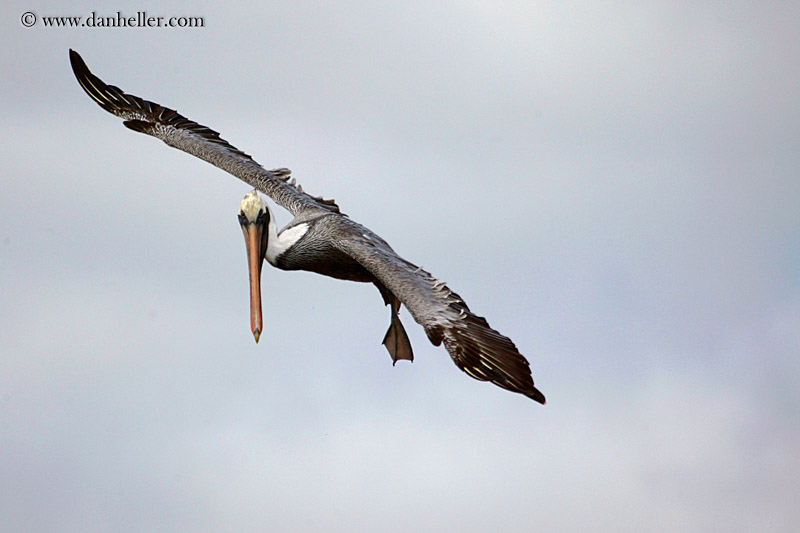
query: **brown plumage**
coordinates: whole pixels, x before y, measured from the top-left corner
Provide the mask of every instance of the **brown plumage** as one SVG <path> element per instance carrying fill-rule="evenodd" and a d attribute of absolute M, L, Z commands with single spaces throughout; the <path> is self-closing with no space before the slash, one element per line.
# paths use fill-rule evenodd
<path fill-rule="evenodd" d="M 272 255 L 267 250 L 266 259 L 276 267 L 288 270 L 302 269 L 337 278 L 375 283 L 391 311 L 391 322 L 383 342 L 394 361 L 413 358 L 407 336 L 397 314 L 401 302 L 424 329 L 433 345 L 444 344 L 455 364 L 474 379 L 490 382 L 544 404 L 546 398 L 534 385 L 529 364 L 509 338 L 492 329 L 484 318 L 474 314 L 461 297 L 421 268 L 403 259 L 379 236 L 341 213 L 335 202 L 306 194 L 290 177 L 287 169 L 265 170 L 248 155 L 221 138 L 217 132 L 188 119 L 173 110 L 126 93 L 116 87 L 108 85 L 92 74 L 76 52 L 70 51 L 71 65 L 81 86 L 102 108 L 124 119 L 127 128 L 159 138 L 169 145 L 196 156 L 228 172 L 268 195 L 276 202 L 294 214 L 295 218 L 279 233 L 272 226 L 269 239 L 285 245 Z"/>

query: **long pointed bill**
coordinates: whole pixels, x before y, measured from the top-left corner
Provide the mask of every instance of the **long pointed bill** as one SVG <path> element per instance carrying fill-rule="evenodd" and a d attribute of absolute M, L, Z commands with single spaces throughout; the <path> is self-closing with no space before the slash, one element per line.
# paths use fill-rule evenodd
<path fill-rule="evenodd" d="M 266 230 L 263 224 L 251 223 L 246 223 L 241 226 L 244 234 L 247 251 L 249 272 L 250 292 L 251 329 L 257 343 L 258 343 L 263 327 L 260 279 L 264 255 L 266 251 L 264 248 L 264 234 Z"/>

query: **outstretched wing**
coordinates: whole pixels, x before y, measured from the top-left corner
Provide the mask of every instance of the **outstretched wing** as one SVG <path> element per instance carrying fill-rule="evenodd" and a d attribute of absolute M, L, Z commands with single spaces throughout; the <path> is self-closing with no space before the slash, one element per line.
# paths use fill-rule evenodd
<path fill-rule="evenodd" d="M 91 72 L 77 52 L 70 50 L 70 59 L 73 71 L 81 86 L 89 96 L 105 110 L 124 119 L 124 125 L 133 130 L 159 138 L 167 144 L 200 158 L 228 172 L 268 195 L 277 203 L 296 215 L 300 211 L 316 208 L 338 213 L 339 209 L 334 201 L 308 195 L 291 179 L 289 169 L 266 170 L 248 155 L 221 138 L 219 133 L 184 117 L 175 111 L 133 95 L 127 94 L 117 87 L 106 84 Z"/>
<path fill-rule="evenodd" d="M 332 244 L 355 259 L 400 299 L 417 322 L 423 326 L 431 342 L 437 346 L 443 342 L 456 365 L 473 378 L 483 381 L 489 381 L 505 389 L 523 394 L 540 403 L 545 404 L 545 396 L 535 387 L 528 361 L 519 352 L 511 339 L 492 329 L 484 318 L 473 314 L 460 296 L 450 290 L 444 282 L 436 279 L 428 272 L 398 256 L 385 241 L 366 228 L 349 219 L 338 217 L 325 217 L 335 229 L 331 232 L 334 236 Z"/>

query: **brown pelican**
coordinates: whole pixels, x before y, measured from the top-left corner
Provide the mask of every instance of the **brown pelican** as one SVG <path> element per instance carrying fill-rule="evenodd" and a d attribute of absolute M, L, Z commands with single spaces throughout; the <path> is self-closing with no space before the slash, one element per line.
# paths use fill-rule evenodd
<path fill-rule="evenodd" d="M 318 216 L 310 223 L 295 219 L 278 234 L 271 210 L 255 189 L 243 197 L 238 216 L 244 235 L 247 251 L 250 281 L 251 327 L 257 343 L 262 331 L 260 292 L 260 281 L 261 267 L 265 258 L 272 266 L 285 270 L 308 270 L 341 279 L 374 283 L 391 311 L 390 326 L 383 341 L 395 364 L 398 359 L 413 360 L 413 352 L 407 335 L 398 315 L 401 302 L 379 279 L 349 255 L 333 250 L 320 253 L 321 248 L 330 248 L 327 241 L 335 233 L 325 228 L 327 221 L 320 221 Z M 384 248 L 391 250 L 387 243 L 375 235 L 363 233 L 362 238 L 379 239 Z M 312 223 L 315 231 L 308 235 Z"/>
<path fill-rule="evenodd" d="M 390 325 L 383 341 L 394 362 L 400 359 L 413 359 L 410 343 L 398 316 L 401 302 L 424 329 L 431 343 L 437 346 L 443 343 L 455 364 L 473 378 L 490 382 L 544 404 L 546 398 L 534 385 L 528 361 L 521 355 L 512 341 L 490 327 L 484 318 L 472 313 L 462 298 L 429 273 L 399 256 L 381 237 L 344 215 L 334 201 L 308 195 L 290 177 L 287 169 L 266 170 L 249 156 L 222 139 L 219 133 L 186 118 L 173 110 L 124 92 L 115 86 L 108 85 L 91 73 L 78 53 L 70 50 L 70 61 L 77 80 L 89 96 L 105 110 L 124 119 L 123 124 L 130 129 L 159 138 L 167 144 L 200 158 L 226 171 L 263 192 L 294 215 L 294 219 L 278 233 L 271 211 L 255 190 L 246 196 L 239 211 L 239 219 L 246 239 L 251 280 L 251 326 L 257 341 L 262 331 L 259 280 L 263 260 L 282 270 L 305 270 L 340 279 L 374 283 L 391 311 Z"/>

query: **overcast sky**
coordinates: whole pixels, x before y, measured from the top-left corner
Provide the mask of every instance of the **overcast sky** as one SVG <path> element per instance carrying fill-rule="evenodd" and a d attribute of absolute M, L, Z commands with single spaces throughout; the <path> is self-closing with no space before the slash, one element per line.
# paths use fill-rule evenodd
<path fill-rule="evenodd" d="M 800 102 L 799 8 L 796 3 L 691 2 L 597 3 L 567 2 L 284 2 L 231 7 L 120 1 L 111 4 L 3 3 L 0 176 L 0 527 L 4 531 L 398 531 L 443 529 L 465 531 L 791 531 L 800 520 Z M 264 267 L 263 277 L 265 332 L 257 346 L 249 330 L 246 253 L 235 213 L 248 185 L 203 162 L 125 127 L 84 95 L 69 67 L 68 48 L 75 48 L 101 79 L 209 126 L 268 168 L 289 167 L 307 192 L 335 198 L 344 212 L 381 235 L 401 254 L 444 280 L 527 356 L 548 406 L 468 377 L 402 312 L 417 358 L 394 366 L 381 344 L 390 317 L 375 287 Z M 43 16 L 87 16 L 203 16 L 204 28 L 51 28 L 43 25 Z M 21 23 L 27 11 L 38 17 L 30 29 Z M 278 207 L 279 224 L 291 218 Z"/>

